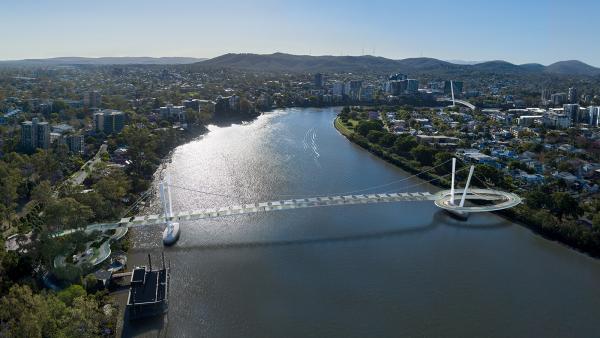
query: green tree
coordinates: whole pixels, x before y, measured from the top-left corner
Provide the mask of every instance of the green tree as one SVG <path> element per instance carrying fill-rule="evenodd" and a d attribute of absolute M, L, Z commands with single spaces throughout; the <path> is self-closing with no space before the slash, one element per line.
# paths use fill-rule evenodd
<path fill-rule="evenodd" d="M 47 225 L 48 225 L 56 229 L 66 229 L 79 227 L 85 225 L 88 220 L 92 218 L 93 214 L 91 208 L 78 202 L 78 201 L 70 197 L 66 197 L 59 199 L 53 200 L 46 209 L 45 216 Z"/>
<path fill-rule="evenodd" d="M 35 294 L 28 286 L 14 285 L 10 290 L 8 294 L 0 300 L 0 336 L 5 337 L 97 337 L 103 335 L 104 329 L 114 330 L 115 315 L 108 316 L 103 313 L 97 300 L 93 297 L 86 295 L 85 291 L 78 291 L 65 299 L 71 303 L 66 305 L 59 297 L 52 294 L 44 293 Z"/>
<path fill-rule="evenodd" d="M 0 327 L 0 335 L 4 336 L 21 337 L 41 337 L 45 336 L 50 337 L 58 335 L 58 319 L 56 315 L 65 311 L 66 307 L 62 302 L 49 304 L 42 295 L 34 294 L 29 287 L 16 285 L 10 289 L 9 294 L 4 297 L 0 300 L 0 322 L 3 324 Z"/>
<path fill-rule="evenodd" d="M 528 206 L 533 209 L 539 209 L 547 207 L 552 204 L 552 202 L 549 195 L 545 193 L 538 189 L 526 193 L 525 197 L 525 201 Z"/>
<path fill-rule="evenodd" d="M 18 195 L 17 190 L 20 183 L 21 179 L 19 172 L 11 168 L 6 164 L 0 161 L 0 205 L 3 207 L 1 211 L 3 212 L 2 219 L 9 219 L 10 215 L 13 211 L 16 206 L 16 201 L 19 196 Z"/>
<path fill-rule="evenodd" d="M 417 146 L 417 142 L 415 138 L 412 136 L 407 135 L 403 135 L 399 137 L 398 137 L 393 147 L 395 152 L 399 154 L 402 154 L 408 152 L 412 149 Z"/>
<path fill-rule="evenodd" d="M 389 148 L 393 146 L 396 141 L 397 137 L 394 134 L 390 133 L 386 133 L 380 138 L 379 142 L 381 145 L 387 148 Z"/>
<path fill-rule="evenodd" d="M 559 218 L 562 219 L 564 215 L 569 216 L 576 217 L 581 214 L 581 210 L 579 206 L 578 201 L 569 194 L 565 192 L 556 192 L 552 194 L 553 207 L 554 211 Z"/>
<path fill-rule="evenodd" d="M 372 143 L 379 143 L 380 139 L 384 136 L 384 132 L 377 130 L 370 130 L 367 135 L 367 139 Z"/>
<path fill-rule="evenodd" d="M 435 158 L 433 165 L 436 167 L 435 170 L 438 174 L 443 175 L 450 173 L 451 173 L 452 167 L 452 163 L 451 161 L 454 156 L 451 153 L 443 151 L 444 152 L 439 152 L 435 154 L 434 158 Z"/>
<path fill-rule="evenodd" d="M 363 136 L 367 136 L 369 132 L 369 131 L 373 130 L 382 131 L 383 129 L 383 125 L 382 121 L 378 120 L 361 120 L 358 124 L 356 128 L 356 130 L 359 134 Z"/>
<path fill-rule="evenodd" d="M 51 200 L 53 196 L 52 188 L 50 182 L 45 180 L 39 183 L 36 187 L 34 187 L 31 193 L 31 199 L 36 201 L 43 205 L 47 205 Z"/>
<path fill-rule="evenodd" d="M 566 172 L 572 172 L 574 171 L 574 167 L 568 162 L 564 161 L 561 161 L 558 165 L 557 167 L 559 171 Z"/>
<path fill-rule="evenodd" d="M 506 183 L 504 179 L 504 174 L 499 170 L 494 167 L 490 166 L 491 165 L 477 164 L 474 171 L 478 177 L 485 179 L 486 181 L 485 183 L 490 183 L 493 185 L 501 187 L 505 187 Z M 477 183 L 485 184 L 476 179 Z"/>
<path fill-rule="evenodd" d="M 413 148 L 410 152 L 414 159 L 421 163 L 423 165 L 429 165 L 433 164 L 433 162 L 435 154 L 435 150 L 427 146 L 421 144 Z"/>
<path fill-rule="evenodd" d="M 76 298 L 85 296 L 87 294 L 84 288 L 80 285 L 74 284 L 65 289 L 61 291 L 57 294 L 58 299 L 60 300 L 68 306 L 72 306 L 73 302 Z"/>
<path fill-rule="evenodd" d="M 596 213 L 593 217 L 592 222 L 593 230 L 600 233 L 600 213 Z"/>
<path fill-rule="evenodd" d="M 129 179 L 120 171 L 114 171 L 107 176 L 100 179 L 94 186 L 97 192 L 105 199 L 113 202 L 114 206 L 124 197 L 125 197 L 131 186 Z"/>

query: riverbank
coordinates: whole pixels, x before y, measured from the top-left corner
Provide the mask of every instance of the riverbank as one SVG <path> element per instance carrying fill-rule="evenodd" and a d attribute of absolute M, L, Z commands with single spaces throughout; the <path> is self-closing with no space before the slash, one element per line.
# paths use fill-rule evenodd
<path fill-rule="evenodd" d="M 133 229 L 130 264 L 145 264 L 149 252 L 155 259 L 163 250 L 173 269 L 168 315 L 143 322 L 127 322 L 124 336 L 264 336 L 315 335 L 324 336 L 353 334 L 359 336 L 373 334 L 373 328 L 360 323 L 377 323 L 379 336 L 407 335 L 444 336 L 485 335 L 491 326 L 499 336 L 513 336 L 519 332 L 532 332 L 540 336 L 565 336 L 560 329 L 568 326 L 569 332 L 581 335 L 592 330 L 599 302 L 593 295 L 600 273 L 600 263 L 538 236 L 525 228 L 492 214 L 475 214 L 466 222 L 456 221 L 429 202 L 327 207 L 267 213 L 254 216 L 237 216 L 182 223 L 182 239 L 173 247 L 163 248 L 160 242 L 161 226 Z M 372 156 L 340 135 L 332 125 L 338 109 L 287 109 L 264 115 L 252 122 L 212 128 L 208 134 L 176 149 L 164 164 L 173 184 L 220 194 L 208 196 L 181 189 L 173 189 L 174 210 L 181 211 L 235 205 L 243 201 L 268 201 L 288 193 L 303 196 L 326 196 L 403 180 L 396 188 L 423 182 Z M 154 195 L 149 205 L 155 214 L 159 201 Z M 516 313 L 507 327 L 504 315 Z M 430 318 L 436 326 L 418 319 Z M 274 318 L 276 325 L 264 326 Z M 549 325 L 531 325 L 540 321 Z"/>
<path fill-rule="evenodd" d="M 546 239 L 558 242 L 570 248 L 588 255 L 595 258 L 600 258 L 600 244 L 596 243 L 597 238 L 591 238 L 586 241 L 581 241 L 580 237 L 574 237 L 572 233 L 576 232 L 570 228 L 578 225 L 568 223 L 571 221 L 556 220 L 553 215 L 543 209 L 533 210 L 524 204 L 512 208 L 493 212 L 509 220 L 517 223 L 527 228 Z M 450 187 L 450 182 L 430 172 L 426 173 L 421 173 L 424 168 L 415 161 L 408 160 L 390 152 L 379 145 L 368 141 L 366 138 L 358 134 L 346 126 L 338 115 L 335 119 L 333 124 L 337 131 L 349 140 L 382 159 L 412 174 L 418 174 L 417 177 L 428 180 L 430 184 L 446 189 Z M 478 185 L 476 181 L 473 185 Z"/>
<path fill-rule="evenodd" d="M 164 154 L 160 154 L 159 161 L 153 163 L 152 170 L 152 175 L 144 178 L 144 184 L 148 186 L 147 190 L 140 194 L 140 196 L 156 188 L 153 182 L 160 179 L 163 171 L 165 167 L 171 160 L 175 150 L 181 146 L 197 140 L 209 134 L 209 130 L 204 124 L 187 131 L 174 143 L 166 149 Z M 118 304 L 119 312 L 117 326 L 117 336 L 121 336 L 123 332 L 127 330 L 126 313 L 127 292 L 120 290 L 111 295 L 112 299 Z M 209 125 L 215 125 L 219 127 L 229 127 L 235 124 L 241 124 L 253 121 L 261 114 L 254 114 L 256 115 L 247 116 L 243 118 L 233 118 L 216 120 Z M 146 254 L 140 255 L 131 252 L 132 246 L 126 249 L 129 270 L 134 267 L 146 264 Z M 137 207 L 131 211 L 132 214 L 143 213 L 146 209 L 153 206 L 146 203 Z M 135 231 L 129 231 L 125 239 L 133 241 Z M 150 197 L 154 193 L 148 193 Z M 160 246 L 163 246 L 161 241 Z"/>

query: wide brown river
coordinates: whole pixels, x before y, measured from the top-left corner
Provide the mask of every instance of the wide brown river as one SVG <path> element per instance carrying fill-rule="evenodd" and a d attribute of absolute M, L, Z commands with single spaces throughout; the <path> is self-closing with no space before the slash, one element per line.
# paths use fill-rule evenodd
<path fill-rule="evenodd" d="M 180 241 L 173 247 L 163 248 L 159 226 L 133 230 L 135 246 L 130 255 L 130 264 L 144 264 L 148 252 L 157 259 L 163 249 L 172 267 L 169 313 L 163 317 L 136 323 L 126 328 L 125 336 L 222 337 L 600 337 L 600 262 L 561 245 L 544 239 L 521 226 L 490 213 L 472 215 L 467 222 L 454 220 L 436 208 L 432 202 L 408 202 L 403 203 L 339 206 L 281 211 L 183 223 Z M 234 205 L 249 202 L 340 194 L 348 192 L 369 193 L 436 190 L 418 179 L 411 179 L 374 189 L 369 189 L 410 176 L 347 141 L 332 125 L 337 109 L 285 109 L 265 114 L 248 124 L 212 128 L 209 134 L 176 149 L 165 170 L 171 176 L 172 184 L 189 190 L 173 188 L 173 207 L 177 211 Z"/>

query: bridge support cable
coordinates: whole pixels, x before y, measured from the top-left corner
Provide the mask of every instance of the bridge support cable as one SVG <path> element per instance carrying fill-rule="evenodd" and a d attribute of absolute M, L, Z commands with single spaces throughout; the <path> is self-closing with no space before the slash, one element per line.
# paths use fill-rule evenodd
<path fill-rule="evenodd" d="M 464 205 L 465 199 L 469 186 L 474 170 L 474 166 L 471 166 L 469 172 L 469 173 L 464 190 L 462 196 L 459 206 L 460 207 L 462 208 Z"/>
<path fill-rule="evenodd" d="M 152 195 L 150 194 L 151 190 L 149 189 L 140 196 L 122 215 L 121 218 L 123 218 L 127 216 L 130 212 L 134 210 L 135 207 L 139 205 L 139 203 L 140 203 L 145 200 Z"/>
<path fill-rule="evenodd" d="M 355 190 L 348 191 L 332 192 L 326 194 L 328 195 L 350 195 L 375 189 L 381 188 L 406 181 L 410 179 L 418 177 L 423 174 L 427 173 L 437 168 L 445 165 L 451 161 L 450 159 L 435 166 L 431 167 L 416 174 L 411 175 L 398 180 L 397 180 L 383 184 L 368 187 Z M 240 195 L 236 196 L 200 190 L 187 187 L 178 186 L 169 184 L 169 186 L 178 189 L 185 190 L 202 194 L 224 197 L 236 199 L 240 199 Z M 309 197 L 312 195 L 302 194 L 280 194 L 272 197 L 275 198 L 300 198 Z M 242 198 L 242 201 L 249 199 L 247 198 Z"/>
<path fill-rule="evenodd" d="M 440 178 L 444 178 L 449 176 L 453 173 L 448 173 L 429 180 L 422 180 L 421 182 L 411 185 L 402 188 L 406 190 L 419 186 L 433 182 L 440 179 Z M 465 166 L 457 170 L 455 170 L 455 174 L 466 170 L 469 169 L 469 166 Z M 389 193 L 394 191 L 393 190 L 387 190 L 383 192 L 385 193 Z"/>
<path fill-rule="evenodd" d="M 343 192 L 333 193 L 332 194 L 344 195 L 353 194 L 359 192 L 367 191 L 369 190 L 376 189 L 395 184 L 408 180 L 412 178 L 416 178 L 423 174 L 427 173 L 450 162 L 452 160 L 448 160 L 438 165 L 431 167 L 428 169 L 396 181 L 390 182 L 385 184 L 373 186 L 367 188 L 356 190 Z"/>

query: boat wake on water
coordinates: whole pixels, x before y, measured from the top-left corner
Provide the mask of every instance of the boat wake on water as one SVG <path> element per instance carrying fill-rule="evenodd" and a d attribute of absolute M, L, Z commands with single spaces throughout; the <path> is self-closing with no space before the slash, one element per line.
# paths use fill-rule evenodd
<path fill-rule="evenodd" d="M 302 142 L 303 142 L 303 149 L 305 152 L 310 150 L 310 152 L 316 165 L 321 168 L 319 160 L 320 156 L 319 149 L 317 141 L 317 135 L 315 127 L 308 129 L 304 135 Z"/>

